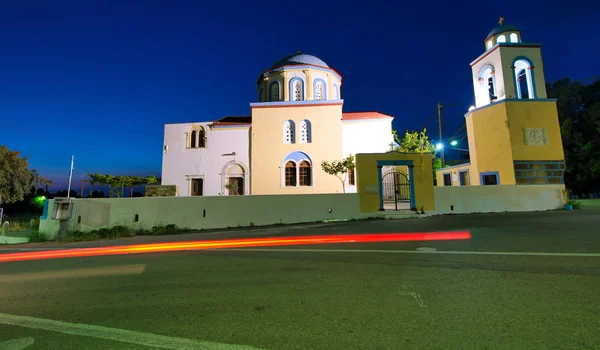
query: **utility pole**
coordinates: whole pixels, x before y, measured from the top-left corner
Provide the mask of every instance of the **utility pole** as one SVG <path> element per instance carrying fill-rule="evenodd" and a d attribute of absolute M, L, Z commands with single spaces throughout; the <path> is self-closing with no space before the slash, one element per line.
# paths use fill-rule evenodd
<path fill-rule="evenodd" d="M 443 138 L 442 125 L 443 125 L 442 120 L 442 114 L 443 106 L 439 100 L 437 105 L 438 115 L 438 119 L 439 137 L 439 141 L 442 146 L 443 146 Z M 444 146 L 440 150 L 441 159 L 442 167 L 444 167 Z"/>
<path fill-rule="evenodd" d="M 71 160 L 71 164 L 69 177 L 68 188 L 67 194 L 67 198 L 70 198 L 70 192 L 71 188 L 72 178 L 74 167 L 74 155 L 73 155 Z"/>

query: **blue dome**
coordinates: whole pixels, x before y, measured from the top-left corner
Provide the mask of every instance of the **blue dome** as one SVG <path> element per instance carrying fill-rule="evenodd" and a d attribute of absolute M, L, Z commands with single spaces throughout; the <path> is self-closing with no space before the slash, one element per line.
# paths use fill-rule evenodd
<path fill-rule="evenodd" d="M 289 55 L 282 58 L 275 62 L 270 68 L 270 70 L 276 69 L 284 66 L 291 65 L 310 65 L 324 67 L 329 68 L 329 66 L 322 60 L 315 56 L 299 53 Z"/>
<path fill-rule="evenodd" d="M 503 24 L 496 26 L 488 35 L 486 38 L 487 39 L 493 36 L 504 32 L 511 31 L 519 31 L 519 30 L 516 26 L 508 24 Z"/>

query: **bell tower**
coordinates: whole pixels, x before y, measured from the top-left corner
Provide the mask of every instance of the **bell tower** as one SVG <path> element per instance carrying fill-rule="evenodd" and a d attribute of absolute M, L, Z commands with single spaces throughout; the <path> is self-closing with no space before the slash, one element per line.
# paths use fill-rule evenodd
<path fill-rule="evenodd" d="M 504 22 L 502 16 L 498 24 L 487 36 L 484 41 L 485 52 L 471 63 L 473 84 L 476 104 L 465 114 L 471 162 L 469 176 L 471 185 L 526 185 L 563 184 L 563 174 L 565 167 L 562 141 L 555 99 L 548 99 L 540 44 L 523 42 L 520 29 Z"/>

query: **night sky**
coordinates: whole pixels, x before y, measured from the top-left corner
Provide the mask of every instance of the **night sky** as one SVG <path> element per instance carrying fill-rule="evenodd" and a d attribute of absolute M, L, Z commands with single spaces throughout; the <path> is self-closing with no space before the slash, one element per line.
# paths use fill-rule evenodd
<path fill-rule="evenodd" d="M 71 155 L 76 155 L 74 182 L 79 184 L 84 174 L 94 172 L 137 175 L 160 175 L 164 123 L 209 121 L 230 115 L 250 115 L 249 103 L 257 99 L 255 83 L 259 74 L 276 60 L 298 50 L 321 58 L 343 75 L 342 95 L 346 112 L 375 110 L 395 116 L 394 127 L 400 130 L 422 128 L 439 100 L 448 105 L 445 111 L 444 134 L 450 138 L 463 124 L 463 115 L 474 101 L 469 63 L 485 51 L 483 41 L 501 16 L 521 29 L 524 42 L 542 43 L 547 82 L 567 77 L 577 80 L 599 75 L 600 41 L 598 37 L 600 6 L 596 1 L 510 1 L 414 2 L 368 1 L 359 6 L 350 6 L 348 1 L 78 1 L 4 2 L 0 12 L 0 143 L 29 157 L 30 166 L 55 182 L 54 189 L 66 187 Z M 437 136 L 436 120 L 432 119 L 427 127 Z M 467 147 L 464 139 L 458 147 Z"/>

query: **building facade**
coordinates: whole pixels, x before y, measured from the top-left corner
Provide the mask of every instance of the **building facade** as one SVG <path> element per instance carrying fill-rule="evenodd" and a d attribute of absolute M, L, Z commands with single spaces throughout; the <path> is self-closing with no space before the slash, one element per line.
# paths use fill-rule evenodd
<path fill-rule="evenodd" d="M 485 52 L 471 63 L 475 100 L 475 104 L 465 116 L 470 156 L 470 163 L 444 168 L 437 170 L 437 186 L 492 185 L 530 185 L 563 184 L 563 174 L 565 167 L 563 147 L 556 103 L 556 99 L 548 99 L 540 44 L 523 42 L 519 28 L 501 23 L 488 34 L 484 42 Z"/>
<path fill-rule="evenodd" d="M 337 71 L 315 56 L 298 53 L 279 59 L 268 69 L 261 73 L 257 81 L 258 102 L 250 103 L 251 116 L 239 117 L 226 117 L 213 122 L 170 124 L 165 125 L 163 152 L 162 185 L 176 185 L 178 196 L 217 195 L 334 193 L 356 192 L 356 176 L 353 171 L 344 175 L 345 187 L 338 178 L 322 171 L 320 162 L 338 160 L 359 153 L 389 152 L 393 144 L 392 127 L 393 117 L 377 112 L 344 113 L 341 92 L 342 77 Z"/>

